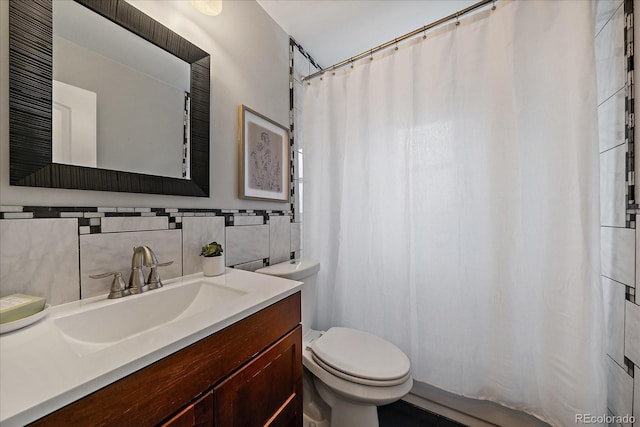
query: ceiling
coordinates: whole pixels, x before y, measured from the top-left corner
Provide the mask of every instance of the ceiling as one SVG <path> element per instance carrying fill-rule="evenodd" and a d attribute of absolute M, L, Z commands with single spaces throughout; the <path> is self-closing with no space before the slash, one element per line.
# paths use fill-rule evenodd
<path fill-rule="evenodd" d="M 269 15 L 310 54 L 324 68 L 356 55 L 474 4 L 478 0 L 256 0 Z"/>

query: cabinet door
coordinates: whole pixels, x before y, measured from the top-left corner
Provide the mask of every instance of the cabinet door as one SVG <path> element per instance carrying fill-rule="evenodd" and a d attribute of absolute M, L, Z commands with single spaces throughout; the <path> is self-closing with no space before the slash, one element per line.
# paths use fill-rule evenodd
<path fill-rule="evenodd" d="M 213 426 L 213 392 L 210 391 L 195 402 L 189 405 L 172 417 L 166 422 L 162 424 L 162 427 L 198 427 Z"/>
<path fill-rule="evenodd" d="M 220 384 L 214 388 L 214 408 L 215 426 L 220 427 L 297 426 L 302 426 L 302 354 L 301 325 L 293 330 Z"/>

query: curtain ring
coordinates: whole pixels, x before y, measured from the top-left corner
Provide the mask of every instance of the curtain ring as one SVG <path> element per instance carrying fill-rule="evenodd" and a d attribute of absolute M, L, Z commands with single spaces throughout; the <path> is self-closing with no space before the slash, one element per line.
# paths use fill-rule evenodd
<path fill-rule="evenodd" d="M 353 58 L 351 58 L 350 67 L 352 70 L 354 67 L 353 62 Z"/>
<path fill-rule="evenodd" d="M 456 13 L 456 24 L 455 24 L 456 26 L 460 25 L 459 18 L 459 13 Z"/>
<path fill-rule="evenodd" d="M 335 71 L 336 67 L 334 66 L 332 71 L 332 75 L 335 76 Z"/>
<path fill-rule="evenodd" d="M 496 10 L 495 1 L 495 0 L 491 3 L 493 4 L 491 10 Z"/>
<path fill-rule="evenodd" d="M 397 39 L 395 39 L 395 49 L 393 50 L 397 51 L 398 49 Z"/>
<path fill-rule="evenodd" d="M 373 48 L 370 52 L 370 61 L 374 60 L 373 59 L 373 55 L 372 57 L 373 52 Z"/>
<path fill-rule="evenodd" d="M 427 26 L 423 27 L 423 37 L 421 38 L 425 39 L 427 38 L 426 33 L 426 27 Z"/>

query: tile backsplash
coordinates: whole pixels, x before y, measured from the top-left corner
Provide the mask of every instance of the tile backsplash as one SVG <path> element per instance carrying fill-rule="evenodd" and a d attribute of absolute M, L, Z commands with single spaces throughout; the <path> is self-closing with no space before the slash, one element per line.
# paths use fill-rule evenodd
<path fill-rule="evenodd" d="M 147 245 L 155 251 L 159 262 L 174 261 L 172 265 L 159 269 L 162 280 L 202 271 L 200 249 L 206 243 L 217 241 L 224 245 L 226 266 L 253 271 L 264 266 L 288 260 L 300 250 L 299 236 L 300 224 L 293 223 L 291 211 L 199 209 L 84 207 L 56 207 L 0 206 L 0 297 L 17 292 L 45 297 L 49 303 L 54 305 L 108 293 L 111 279 L 90 279 L 90 275 L 114 271 L 122 272 L 124 278 L 128 279 L 134 246 Z"/>

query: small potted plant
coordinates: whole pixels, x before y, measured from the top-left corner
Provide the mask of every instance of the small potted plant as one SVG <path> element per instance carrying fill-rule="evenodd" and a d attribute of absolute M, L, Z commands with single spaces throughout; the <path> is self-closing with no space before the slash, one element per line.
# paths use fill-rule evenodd
<path fill-rule="evenodd" d="M 203 246 L 200 255 L 203 256 L 203 272 L 205 276 L 216 276 L 225 273 L 225 264 L 222 245 L 214 241 L 207 245 Z"/>

